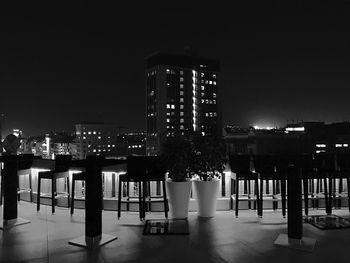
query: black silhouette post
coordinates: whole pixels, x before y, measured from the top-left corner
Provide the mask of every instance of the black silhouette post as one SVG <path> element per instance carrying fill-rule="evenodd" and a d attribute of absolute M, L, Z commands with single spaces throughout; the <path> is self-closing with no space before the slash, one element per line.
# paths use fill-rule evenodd
<path fill-rule="evenodd" d="M 96 156 L 88 156 L 85 163 L 86 171 L 86 178 L 85 185 L 86 189 L 85 196 L 85 236 L 80 237 L 73 240 L 69 241 L 69 244 L 79 246 L 85 247 L 89 249 L 93 249 L 103 245 L 117 239 L 117 237 L 105 234 L 102 234 L 102 189 L 102 174 L 103 158 Z"/>
<path fill-rule="evenodd" d="M 16 154 L 17 149 L 19 145 L 19 142 L 17 137 L 11 134 L 5 138 L 4 143 L 4 147 L 6 151 L 6 155 L 1 157 L 1 161 L 4 165 L 2 177 L 3 182 L 2 183 L 3 195 L 4 199 L 3 206 L 3 219 L 0 223 L 0 229 L 4 230 L 20 225 L 25 224 L 31 222 L 29 221 L 18 217 L 17 199 L 18 181 L 18 157 Z"/>
<path fill-rule="evenodd" d="M 301 173 L 299 169 L 294 165 L 290 165 L 287 170 L 287 175 L 288 211 L 288 234 L 280 234 L 274 243 L 274 245 L 286 247 L 311 252 L 313 251 L 316 241 L 316 240 L 311 238 L 303 237 L 303 229 L 302 206 L 302 198 L 301 177 Z"/>

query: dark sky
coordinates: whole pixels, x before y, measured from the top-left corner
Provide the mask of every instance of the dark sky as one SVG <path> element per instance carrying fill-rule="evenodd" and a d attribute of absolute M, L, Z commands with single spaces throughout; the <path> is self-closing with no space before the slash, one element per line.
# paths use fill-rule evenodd
<path fill-rule="evenodd" d="M 246 126 L 255 124 L 276 126 L 285 125 L 287 120 L 350 121 L 349 97 L 350 77 L 350 1 L 333 1 L 332 6 L 323 1 L 307 5 L 295 1 L 290 5 L 279 6 L 277 2 L 262 1 L 258 4 L 249 0 L 244 4 L 220 3 L 214 0 L 207 4 L 172 1 L 153 2 L 149 1 L 130 1 L 129 5 L 113 1 L 116 5 L 102 6 L 80 5 L 22 6 L 19 2 L 17 7 L 1 8 L 0 33 L 0 112 L 5 114 L 4 125 L 6 129 L 21 128 L 27 136 L 55 130 L 72 130 L 77 122 L 98 120 L 112 122 L 132 130 L 145 130 L 144 57 L 156 51 L 182 51 L 188 45 L 199 55 L 220 59 L 222 67 L 221 90 L 223 97 L 223 123 Z"/>

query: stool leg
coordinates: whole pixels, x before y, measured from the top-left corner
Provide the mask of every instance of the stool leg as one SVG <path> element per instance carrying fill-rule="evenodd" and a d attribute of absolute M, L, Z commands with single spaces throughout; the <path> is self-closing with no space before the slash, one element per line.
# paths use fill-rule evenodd
<path fill-rule="evenodd" d="M 67 196 L 68 194 L 67 198 L 68 208 L 70 207 L 70 187 L 69 182 L 70 184 L 69 175 L 66 180 L 67 182 Z"/>
<path fill-rule="evenodd" d="M 0 194 L 0 205 L 2 205 L 3 193 L 3 177 L 2 172 L 0 178 L 1 176 Z"/>
<path fill-rule="evenodd" d="M 145 194 L 143 190 L 142 192 L 142 183 L 140 180 L 138 183 L 139 188 L 138 186 L 139 194 L 139 215 L 141 222 L 145 216 L 144 215 L 144 206 L 143 208 L 144 196 Z"/>
<path fill-rule="evenodd" d="M 346 178 L 347 184 L 347 188 L 348 202 L 348 207 L 350 213 L 350 178 L 348 177 Z"/>
<path fill-rule="evenodd" d="M 324 183 L 324 190 L 325 202 L 326 214 L 328 215 L 329 213 L 329 209 L 328 196 L 327 181 L 327 177 L 326 177 L 323 179 Z"/>
<path fill-rule="evenodd" d="M 256 176 L 254 179 L 254 192 L 256 201 L 255 202 L 255 208 L 257 211 L 258 216 L 259 214 L 259 206 L 260 208 L 259 201 L 259 195 L 258 180 Z"/>
<path fill-rule="evenodd" d="M 75 190 L 75 181 L 73 176 L 72 182 L 72 186 L 71 201 L 71 205 L 70 209 L 71 207 L 70 212 L 72 216 L 74 212 L 74 206 Z"/>
<path fill-rule="evenodd" d="M 333 178 L 331 176 L 330 174 L 328 179 L 329 181 L 329 201 L 328 199 L 329 207 L 329 214 L 332 214 L 333 198 L 332 199 L 333 193 Z"/>
<path fill-rule="evenodd" d="M 30 194 L 30 202 L 33 202 L 33 192 L 32 188 L 33 190 L 32 185 L 32 175 L 30 172 L 29 176 L 29 180 Z"/>
<path fill-rule="evenodd" d="M 263 215 L 263 188 L 264 190 L 263 184 L 263 180 L 264 179 L 260 178 L 260 190 L 259 188 L 260 194 L 260 209 L 259 216 L 262 217 Z"/>
<path fill-rule="evenodd" d="M 239 182 L 238 177 L 235 181 L 235 200 L 236 198 L 235 203 L 235 216 L 238 217 L 239 201 Z"/>
<path fill-rule="evenodd" d="M 20 189 L 19 184 L 19 176 L 17 176 L 17 201 L 19 202 L 20 200 L 20 193 L 18 191 Z"/>
<path fill-rule="evenodd" d="M 168 209 L 167 196 L 166 185 L 165 180 L 162 180 L 163 194 L 164 204 L 165 218 L 168 219 Z"/>
<path fill-rule="evenodd" d="M 50 180 L 52 180 L 52 188 L 51 186 L 52 190 L 51 188 L 52 192 L 52 214 L 56 213 L 55 212 L 55 201 L 56 185 L 56 178 L 54 177 Z"/>
<path fill-rule="evenodd" d="M 122 187 L 122 181 L 119 177 L 118 192 L 118 220 L 120 219 L 121 213 L 121 198 L 122 194 L 121 193 L 122 189 L 121 185 Z"/>
<path fill-rule="evenodd" d="M 305 215 L 308 216 L 308 193 L 309 195 L 308 190 L 309 190 L 308 185 L 308 180 L 309 179 L 305 178 L 303 180 L 304 193 L 304 197 Z"/>
<path fill-rule="evenodd" d="M 286 180 L 285 176 L 282 176 L 281 181 L 281 194 L 282 210 L 282 215 L 284 219 L 286 216 Z"/>
<path fill-rule="evenodd" d="M 40 211 L 40 203 L 41 187 L 41 178 L 39 174 L 38 178 L 38 182 L 37 197 L 37 211 Z"/>

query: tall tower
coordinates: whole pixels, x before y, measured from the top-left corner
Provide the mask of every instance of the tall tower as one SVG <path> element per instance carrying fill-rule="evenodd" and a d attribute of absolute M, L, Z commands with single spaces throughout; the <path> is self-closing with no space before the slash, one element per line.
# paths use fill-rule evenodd
<path fill-rule="evenodd" d="M 220 60 L 209 59 L 192 55 L 186 55 L 157 53 L 146 58 L 146 116 L 147 136 L 146 151 L 148 155 L 156 155 L 161 149 L 161 144 L 167 136 L 183 135 L 195 132 L 204 136 L 221 136 L 221 121 L 219 93 L 219 84 Z"/>

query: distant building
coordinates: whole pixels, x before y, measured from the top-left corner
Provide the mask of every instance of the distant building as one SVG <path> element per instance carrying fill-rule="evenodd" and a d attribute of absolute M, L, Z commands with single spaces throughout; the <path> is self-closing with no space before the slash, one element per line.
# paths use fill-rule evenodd
<path fill-rule="evenodd" d="M 76 124 L 76 141 L 77 159 L 83 159 L 90 155 L 117 156 L 117 126 L 113 124 L 103 123 L 82 123 L 80 124 Z"/>
<path fill-rule="evenodd" d="M 220 97 L 220 61 L 189 55 L 185 55 L 158 53 L 148 57 L 146 60 L 146 118 L 147 134 L 146 151 L 148 155 L 153 155 L 158 153 L 162 143 L 166 137 L 171 136 L 198 133 L 204 136 L 221 136 L 221 131 L 222 127 L 221 122 Z"/>
<path fill-rule="evenodd" d="M 345 152 L 350 152 L 350 123 L 346 122 L 325 124 L 324 122 L 300 122 L 302 123 L 289 124 L 284 128 L 280 129 L 264 130 L 258 130 L 253 128 L 247 129 L 241 129 L 229 127 L 225 128 L 225 138 L 227 149 L 230 154 L 290 154 L 301 153 L 316 154 L 326 152 L 330 153 Z"/>
<path fill-rule="evenodd" d="M 118 155 L 120 156 L 135 155 L 145 155 L 146 153 L 146 133 L 144 132 L 132 132 L 128 133 L 125 133 L 118 136 L 117 144 L 118 150 Z"/>

